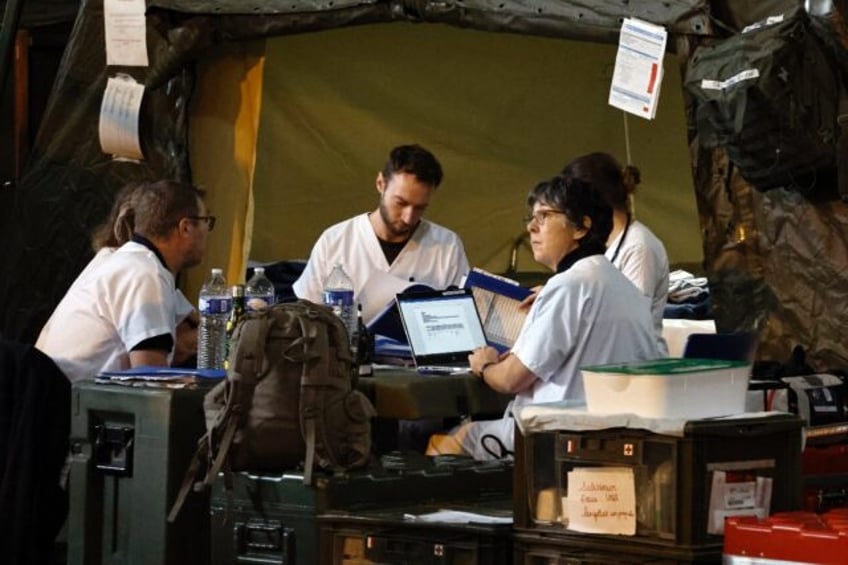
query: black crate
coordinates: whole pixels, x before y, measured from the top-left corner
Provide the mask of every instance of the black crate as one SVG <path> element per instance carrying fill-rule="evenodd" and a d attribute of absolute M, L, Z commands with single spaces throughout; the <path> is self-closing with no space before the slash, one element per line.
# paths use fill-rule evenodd
<path fill-rule="evenodd" d="M 183 564 L 208 562 L 208 496 L 198 494 L 189 498 L 175 523 L 169 524 L 166 519 L 205 425 L 202 403 L 207 388 L 187 389 L 141 388 L 80 382 L 72 388 L 71 457 L 69 490 L 70 500 L 67 537 L 69 564 Z"/>
<path fill-rule="evenodd" d="M 406 508 L 396 508 L 373 511 L 335 511 L 320 515 L 321 565 L 510 565 L 512 561 L 511 524 L 489 524 L 477 523 L 457 524 L 420 522 L 407 518 L 447 507 L 456 510 L 511 517 L 511 499 L 477 504 L 449 504 L 433 506 L 422 505 Z"/>
<path fill-rule="evenodd" d="M 557 535 L 621 540 L 622 536 L 578 533 L 568 530 L 562 500 L 568 491 L 568 471 L 588 467 L 624 467 L 633 469 L 636 495 L 636 535 L 624 538 L 635 542 L 661 547 L 715 548 L 721 546 L 722 535 L 708 533 L 709 508 L 713 475 L 719 471 L 756 480 L 771 479 L 770 512 L 800 509 L 801 505 L 800 457 L 802 421 L 789 413 L 758 418 L 695 420 L 686 423 L 682 437 L 662 435 L 638 429 L 620 428 L 578 432 L 557 431 L 529 434 L 526 438 L 516 431 L 515 525 L 516 529 Z"/>
<path fill-rule="evenodd" d="M 690 548 L 647 546 L 619 536 L 613 541 L 590 536 L 566 535 L 553 536 L 526 532 L 516 532 L 513 537 L 514 565 L 717 565 L 722 563 L 722 546 Z"/>
<path fill-rule="evenodd" d="M 475 462 L 469 458 L 451 457 L 428 458 L 416 453 L 386 454 L 368 468 L 349 472 L 338 476 L 315 473 L 313 486 L 304 486 L 301 474 L 261 475 L 239 473 L 233 474 L 233 489 L 229 496 L 221 478 L 214 484 L 210 503 L 211 515 L 212 564 L 216 565 L 243 562 L 314 564 L 320 559 L 318 515 L 334 509 L 353 510 L 379 509 L 400 504 L 458 500 L 483 501 L 511 496 L 512 482 L 512 465 L 508 462 Z"/>

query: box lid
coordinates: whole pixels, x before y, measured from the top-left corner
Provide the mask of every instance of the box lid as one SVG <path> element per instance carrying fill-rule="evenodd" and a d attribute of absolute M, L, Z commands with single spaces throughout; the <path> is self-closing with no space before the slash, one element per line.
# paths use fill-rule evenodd
<path fill-rule="evenodd" d="M 668 358 L 662 359 L 583 367 L 581 371 L 602 374 L 630 375 L 672 376 L 681 374 L 720 370 L 737 369 L 750 365 L 747 361 L 742 361 L 711 359 L 683 358 Z"/>

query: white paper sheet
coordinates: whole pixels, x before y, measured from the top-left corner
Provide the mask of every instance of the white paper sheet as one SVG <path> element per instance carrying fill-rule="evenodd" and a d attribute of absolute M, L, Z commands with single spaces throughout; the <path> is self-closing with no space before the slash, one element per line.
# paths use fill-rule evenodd
<path fill-rule="evenodd" d="M 139 136 L 139 115 L 145 87 L 129 77 L 124 75 L 108 79 L 101 106 L 99 126 L 98 130 L 101 148 L 104 153 L 110 154 L 117 158 L 123 158 L 139 160 L 143 158 Z"/>
<path fill-rule="evenodd" d="M 773 479 L 758 473 L 759 468 L 752 468 L 747 472 L 743 471 L 729 472 L 717 470 L 713 472 L 709 505 L 707 530 L 709 534 L 720 535 L 724 534 L 724 525 L 726 517 L 735 516 L 755 516 L 759 518 L 769 516 Z"/>
<path fill-rule="evenodd" d="M 610 105 L 646 119 L 651 119 L 655 117 L 663 74 L 662 64 L 667 40 L 667 31 L 662 27 L 633 18 L 626 18 L 622 25 L 615 65 L 608 101 Z"/>
<path fill-rule="evenodd" d="M 382 271 L 373 271 L 366 282 L 360 290 L 356 299 L 362 306 L 362 320 L 367 325 L 371 324 L 378 316 L 393 305 L 396 294 L 400 293 L 416 283 Z"/>
<path fill-rule="evenodd" d="M 148 58 L 146 40 L 145 0 L 104 0 L 103 9 L 104 13 L 106 64 L 112 66 L 148 66 Z"/>
<path fill-rule="evenodd" d="M 409 521 L 447 523 L 472 523 L 495 524 L 511 524 L 514 519 L 510 516 L 496 516 L 472 512 L 443 509 L 434 512 L 416 515 L 414 514 L 405 514 L 404 519 Z"/>

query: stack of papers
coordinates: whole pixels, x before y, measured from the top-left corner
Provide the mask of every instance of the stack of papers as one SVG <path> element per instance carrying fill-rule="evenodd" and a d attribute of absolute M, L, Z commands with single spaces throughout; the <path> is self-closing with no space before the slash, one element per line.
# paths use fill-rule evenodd
<path fill-rule="evenodd" d="M 522 301 L 532 294 L 531 290 L 520 286 L 518 282 L 502 276 L 493 274 L 482 269 L 474 268 L 467 276 L 464 282 L 464 287 L 472 289 L 476 305 L 488 343 L 502 352 L 509 350 L 514 344 L 522 328 L 528 311 L 519 307 Z"/>
<path fill-rule="evenodd" d="M 404 519 L 408 521 L 426 522 L 431 523 L 486 524 L 512 524 L 513 520 L 512 516 L 498 516 L 487 514 L 447 509 L 442 509 L 434 512 L 419 514 L 405 514 Z"/>
<path fill-rule="evenodd" d="M 377 365 L 400 366 L 413 366 L 412 356 L 410 347 L 407 343 L 398 341 L 382 335 L 375 336 L 374 355 L 374 361 Z"/>
<path fill-rule="evenodd" d="M 221 379 L 226 376 L 226 371 L 222 369 L 201 369 L 148 366 L 141 366 L 123 370 L 111 371 L 104 371 L 95 378 L 95 382 L 99 383 L 118 384 L 128 386 L 146 386 L 164 388 L 184 388 L 201 382 Z"/>

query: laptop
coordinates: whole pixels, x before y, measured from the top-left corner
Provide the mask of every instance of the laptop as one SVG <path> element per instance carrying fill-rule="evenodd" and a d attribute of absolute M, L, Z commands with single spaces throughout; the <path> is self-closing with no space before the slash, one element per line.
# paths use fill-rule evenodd
<path fill-rule="evenodd" d="M 468 356 L 473 349 L 487 344 L 483 327 L 476 306 L 471 288 L 436 291 L 416 292 L 407 292 L 396 295 L 396 301 L 405 333 L 407 337 L 412 357 L 418 372 L 442 374 L 469 372 Z"/>

